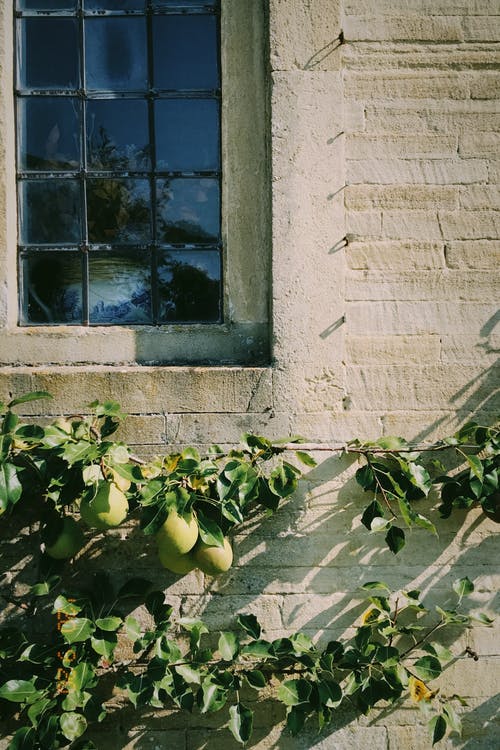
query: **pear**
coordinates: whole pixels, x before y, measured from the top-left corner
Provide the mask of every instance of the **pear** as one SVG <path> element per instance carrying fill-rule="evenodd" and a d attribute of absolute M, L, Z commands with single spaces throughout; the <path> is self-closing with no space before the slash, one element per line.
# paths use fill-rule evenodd
<path fill-rule="evenodd" d="M 156 535 L 159 549 L 161 549 L 165 555 L 183 555 L 190 551 L 194 546 L 198 537 L 198 525 L 195 517 L 192 512 L 180 514 L 174 509 L 169 512 L 166 520 L 160 528 Z"/>
<path fill-rule="evenodd" d="M 63 520 L 61 531 L 53 544 L 45 548 L 46 554 L 52 558 L 59 560 L 68 559 L 77 554 L 83 546 L 85 541 L 83 532 L 75 520 L 71 517 L 65 517 Z"/>
<path fill-rule="evenodd" d="M 115 469 L 111 469 L 112 480 L 121 491 L 125 492 L 130 489 L 131 484 L 130 480 L 120 475 Z"/>
<path fill-rule="evenodd" d="M 228 539 L 224 537 L 224 547 L 211 546 L 201 542 L 196 546 L 192 553 L 195 563 L 202 571 L 208 575 L 214 576 L 226 571 L 230 568 L 233 560 L 233 555 L 231 546 Z"/>
<path fill-rule="evenodd" d="M 172 572 L 178 574 L 183 575 L 190 572 L 196 567 L 196 563 L 190 553 L 184 554 L 178 554 L 167 551 L 159 545 L 158 552 L 160 561 L 163 566 Z"/>
<path fill-rule="evenodd" d="M 80 504 L 80 512 L 83 519 L 89 526 L 102 530 L 115 527 L 124 521 L 128 512 L 128 502 L 124 493 L 112 482 L 101 482 L 96 495 L 92 500 L 84 498 Z"/>

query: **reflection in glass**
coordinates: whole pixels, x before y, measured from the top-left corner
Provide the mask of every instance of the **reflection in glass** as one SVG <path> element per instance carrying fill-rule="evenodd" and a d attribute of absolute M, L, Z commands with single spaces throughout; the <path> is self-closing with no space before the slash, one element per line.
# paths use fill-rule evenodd
<path fill-rule="evenodd" d="M 19 146 L 20 150 L 19 164 L 21 169 L 40 170 L 78 170 L 80 163 L 80 151 L 79 120 L 80 104 L 74 97 L 28 97 L 19 100 L 21 129 Z"/>
<path fill-rule="evenodd" d="M 146 24 L 143 17 L 102 17 L 85 19 L 86 86 L 89 90 L 118 91 L 145 90 L 147 82 Z"/>
<path fill-rule="evenodd" d="M 77 89 L 79 84 L 79 61 L 77 23 L 74 18 L 25 18 L 19 22 L 21 26 L 20 62 L 19 67 L 21 79 L 19 84 L 24 88 Z"/>
<path fill-rule="evenodd" d="M 219 166 L 219 125 L 218 102 L 214 99 L 168 99 L 155 102 L 156 148 L 158 169 L 173 171 L 217 170 Z"/>
<path fill-rule="evenodd" d="M 76 0 L 18 0 L 18 6 L 19 10 L 74 10 L 76 6 Z"/>
<path fill-rule="evenodd" d="M 180 8 L 197 6 L 200 7 L 211 7 L 216 6 L 217 0 L 153 0 L 153 6 L 157 8 L 161 8 L 163 7 L 170 8 L 175 6 Z"/>
<path fill-rule="evenodd" d="M 78 181 L 65 179 L 57 180 L 50 180 L 22 181 L 20 189 L 20 226 L 21 244 L 72 243 L 78 242 L 81 238 L 80 195 Z"/>
<path fill-rule="evenodd" d="M 158 265 L 158 276 L 160 307 L 160 323 L 172 321 L 190 321 L 211 322 L 220 320 L 221 275 L 220 270 L 220 257 L 218 251 L 171 251 L 162 253 Z"/>
<path fill-rule="evenodd" d="M 154 82 L 156 88 L 177 90 L 186 89 L 216 89 L 218 84 L 217 43 L 216 20 L 214 15 L 169 15 L 153 17 Z"/>
<path fill-rule="evenodd" d="M 21 258 L 24 293 L 24 298 L 27 309 L 22 311 L 23 323 L 28 324 L 36 323 L 47 324 L 80 324 L 82 320 L 82 261 L 80 253 L 69 251 L 59 252 L 39 252 L 30 254 Z"/>
<path fill-rule="evenodd" d="M 137 170 L 150 169 L 147 101 L 142 100 L 120 99 L 110 99 L 108 100 L 92 100 L 87 103 L 86 125 L 87 149 L 87 161 L 89 169 L 104 170 Z"/>
<path fill-rule="evenodd" d="M 210 178 L 176 178 L 168 180 L 157 180 L 157 234 L 160 242 L 177 243 L 197 243 L 217 240 L 219 235 L 219 218 L 220 214 L 219 199 L 219 187 L 218 180 Z"/>
<path fill-rule="evenodd" d="M 90 324 L 146 324 L 151 322 L 150 262 L 149 254 L 140 252 L 120 254 L 115 252 L 93 252 L 89 253 L 89 274 L 90 278 L 89 297 Z"/>
<path fill-rule="evenodd" d="M 134 10 L 143 10 L 148 0 L 119 0 L 119 2 L 116 0 L 84 0 L 84 9 L 89 10 L 125 11 Z"/>
<path fill-rule="evenodd" d="M 89 241 L 97 243 L 139 243 L 148 241 L 150 237 L 150 193 L 148 180 L 139 179 L 93 179 L 87 181 L 87 204 Z"/>

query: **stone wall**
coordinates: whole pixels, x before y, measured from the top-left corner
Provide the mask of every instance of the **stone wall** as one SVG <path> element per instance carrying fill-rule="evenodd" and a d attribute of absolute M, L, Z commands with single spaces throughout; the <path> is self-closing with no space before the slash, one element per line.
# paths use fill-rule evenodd
<path fill-rule="evenodd" d="M 232 444 L 248 429 L 274 438 L 297 432 L 314 441 L 339 443 L 393 433 L 418 441 L 447 435 L 470 417 L 491 422 L 499 412 L 498 322 L 499 212 L 498 163 L 500 7 L 488 0 L 269 0 L 269 145 L 272 163 L 272 363 L 260 367 L 6 366 L 0 370 L 0 396 L 44 388 L 54 393 L 53 401 L 27 405 L 24 411 L 38 417 L 76 412 L 94 398 L 114 397 L 130 415 L 122 436 L 145 456 L 186 444 Z M 193 573 L 178 580 L 160 569 L 132 527 L 121 533 L 129 536 L 126 559 L 117 549 L 104 561 L 121 572 L 155 576 L 180 614 L 200 614 L 209 625 L 229 627 L 237 611 L 256 612 L 270 637 L 299 628 L 322 641 L 345 633 L 362 611 L 355 593 L 361 581 L 384 580 L 396 588 L 422 588 L 435 603 L 454 580 L 466 574 L 477 582 L 473 605 L 491 613 L 495 600 L 494 525 L 472 512 L 440 523 L 438 539 L 416 530 L 396 559 L 359 525 L 364 494 L 355 486 L 351 461 L 320 453 L 318 467 L 308 473 L 299 493 L 277 515 L 257 528 L 245 528 L 234 538 L 235 566 L 218 581 Z M 282 714 L 271 701 L 256 715 L 257 750 L 311 748 L 349 750 L 370 744 L 373 750 L 423 750 L 432 744 L 417 711 L 406 707 L 357 720 L 343 714 L 328 734 L 278 739 Z M 464 694 L 469 704 L 463 739 L 445 741 L 441 747 L 486 750 L 495 746 L 494 716 L 499 672 L 498 628 L 460 632 L 452 648 L 458 659 L 443 677 L 443 692 Z M 215 731 L 226 719 L 166 715 L 155 719 L 123 712 L 98 735 L 102 750 L 171 746 L 178 750 L 208 750 L 237 747 L 228 733 Z M 478 663 L 462 656 L 466 645 L 478 652 Z"/>

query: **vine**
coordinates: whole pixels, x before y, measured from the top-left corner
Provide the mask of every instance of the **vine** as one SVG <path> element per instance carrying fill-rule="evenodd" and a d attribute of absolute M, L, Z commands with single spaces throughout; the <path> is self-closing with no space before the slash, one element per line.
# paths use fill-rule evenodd
<path fill-rule="evenodd" d="M 448 627 L 470 627 L 474 619 L 486 626 L 492 622 L 484 613 L 474 618 L 459 611 L 462 602 L 475 588 L 467 577 L 453 584 L 455 601 L 447 608 L 436 607 L 432 623 L 418 591 L 404 591 L 394 596 L 384 582 L 367 582 L 360 591 L 368 606 L 351 641 L 331 641 L 321 649 L 303 632 L 268 641 L 254 615 L 240 615 L 232 630 L 212 634 L 201 620 L 186 618 L 172 621 L 172 608 L 145 578 L 132 579 L 116 591 L 108 577 L 101 574 L 86 587 L 68 584 L 64 572 L 67 560 L 84 553 L 90 527 L 103 532 L 135 517 L 143 533 L 156 539 L 161 564 L 180 575 L 196 567 L 211 576 L 227 570 L 233 562 L 229 534 L 246 520 L 270 515 L 295 491 L 303 471 L 283 456 L 291 452 L 307 468 L 316 464 L 311 452 L 322 450 L 357 455 L 366 462 L 356 471 L 356 480 L 371 497 L 360 520 L 370 531 L 385 531 L 385 542 L 395 554 L 405 545 L 405 534 L 398 520 L 436 533 L 434 522 L 414 509 L 417 502 L 435 491 L 440 498 L 439 515 L 447 517 L 456 509 L 477 505 L 497 521 L 500 429 L 470 423 L 450 438 L 431 445 L 413 447 L 399 437 L 334 446 L 303 444 L 299 438 L 277 444 L 257 435 L 244 434 L 240 448 L 226 452 L 213 445 L 203 457 L 193 447 L 146 462 L 133 455 L 125 443 L 110 439 L 125 416 L 115 401 L 91 403 L 91 414 L 56 420 L 45 426 L 23 423 L 13 410 L 20 404 L 51 396 L 37 391 L 3 404 L 0 443 L 0 513 L 3 523 L 24 516 L 41 532 L 31 540 L 38 549 L 38 579 L 25 597 L 13 597 L 5 587 L 0 593 L 20 614 L 0 630 L 0 707 L 14 733 L 8 748 L 96 747 L 86 736 L 88 727 L 106 717 L 111 690 L 135 705 L 212 713 L 228 707 L 230 732 L 244 745 L 251 739 L 253 711 L 245 701 L 244 692 L 270 689 L 285 708 L 287 729 L 294 735 L 314 716 L 320 730 L 332 722 L 340 706 L 348 704 L 364 714 L 382 701 L 392 704 L 408 696 L 424 711 L 435 744 L 450 730 L 460 732 L 460 718 L 454 706 L 459 696 L 444 697 L 431 685 L 453 656 L 433 636 Z M 49 627 L 41 638 L 31 631 L 28 618 L 35 612 L 43 613 Z M 450 450 L 464 466 L 448 470 L 433 454 Z M 152 625 L 144 629 L 129 610 L 143 605 Z M 132 658 L 120 658 L 128 649 Z"/>

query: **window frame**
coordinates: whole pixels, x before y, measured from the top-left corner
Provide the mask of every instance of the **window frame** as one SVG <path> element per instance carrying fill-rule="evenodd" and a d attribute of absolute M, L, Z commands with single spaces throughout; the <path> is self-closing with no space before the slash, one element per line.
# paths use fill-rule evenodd
<path fill-rule="evenodd" d="M 162 365 L 177 364 L 267 364 L 269 360 L 269 313 L 271 216 L 268 141 L 267 20 L 264 3 L 242 3 L 237 0 L 221 0 L 221 66 L 222 88 L 221 121 L 222 183 L 221 189 L 223 261 L 224 269 L 223 304 L 224 318 L 221 323 L 178 323 L 154 326 L 18 326 L 18 296 L 16 262 L 16 232 L 14 96 L 2 98 L 0 105 L 0 123 L 5 134 L 4 160 L 0 153 L 0 180 L 6 194 L 0 196 L 0 213 L 4 200 L 6 221 L 0 220 L 0 260 L 4 270 L 0 283 L 7 291 L 0 309 L 0 364 L 51 365 L 92 364 Z M 1 31 L 6 41 L 4 46 L 3 91 L 11 92 L 14 88 L 14 65 L 7 64 L 14 54 L 12 13 L 4 5 L 0 12 Z"/>

